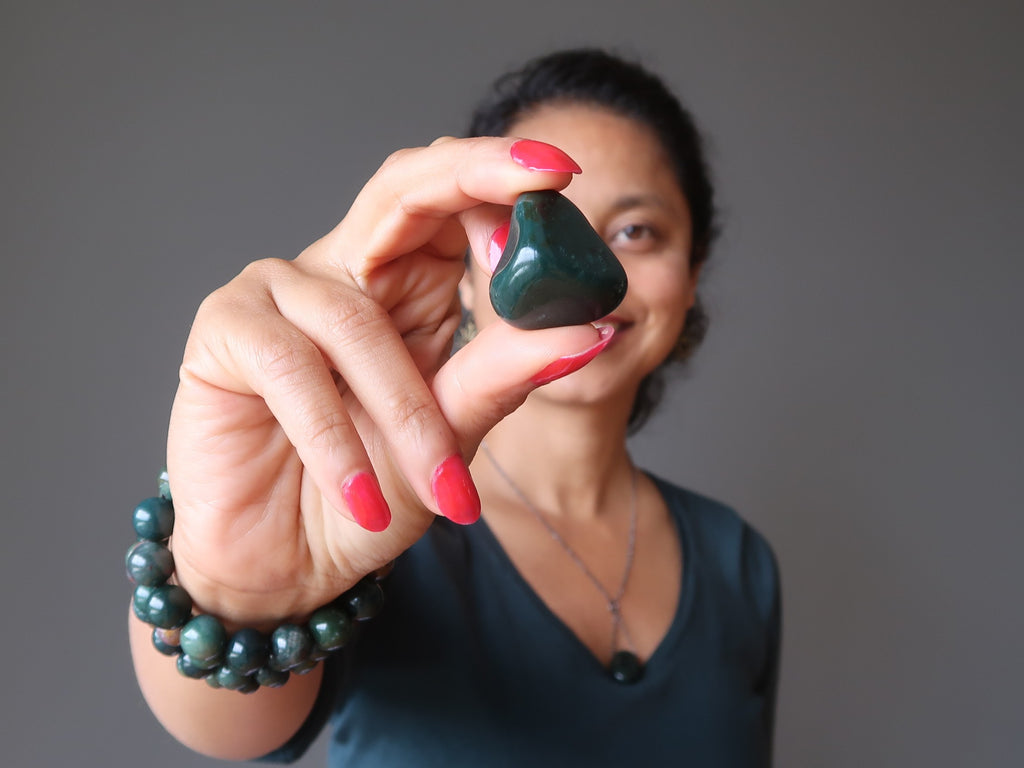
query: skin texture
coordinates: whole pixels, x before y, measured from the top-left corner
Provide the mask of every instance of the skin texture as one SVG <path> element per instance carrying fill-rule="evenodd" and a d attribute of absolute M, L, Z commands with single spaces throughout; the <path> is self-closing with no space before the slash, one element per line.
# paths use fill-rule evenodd
<path fill-rule="evenodd" d="M 639 381 L 669 353 L 693 299 L 696 276 L 688 269 L 689 221 L 685 202 L 649 132 L 627 120 L 586 106 L 540 108 L 514 126 L 514 134 L 561 146 L 585 173 L 530 170 L 511 158 L 512 139 L 439 140 L 429 147 L 396 152 L 367 184 L 342 222 L 293 261 L 257 261 L 200 306 L 185 352 L 169 430 L 168 467 L 177 516 L 173 540 L 178 578 L 201 610 L 221 616 L 229 626 L 267 626 L 304 616 L 415 543 L 437 513 L 465 518 L 474 499 L 437 491 L 437 467 L 472 459 L 483 436 L 503 466 L 613 593 L 622 577 L 632 475 L 624 440 L 629 409 Z M 586 367 L 537 389 L 533 380 L 556 361 L 592 349 L 602 337 L 592 325 L 524 332 L 495 320 L 487 302 L 488 244 L 522 190 L 562 188 L 623 260 L 631 288 L 611 320 L 619 332 Z M 239 760 L 264 754 L 288 740 L 306 715 L 319 687 L 318 671 L 282 688 L 242 697 L 182 678 L 148 643 L 148 630 L 130 614 L 132 652 L 141 689 L 158 719 L 183 743 L 208 755 Z M 598 593 L 480 456 L 471 466 L 486 518 L 522 574 L 561 620 L 603 661 L 611 654 L 609 616 Z M 645 477 L 638 487 L 637 559 L 623 603 L 624 620 L 641 658 L 648 657 L 664 635 L 675 611 L 682 565 L 678 539 L 659 495 Z M 392 517 L 385 532 L 370 532 L 357 524 L 342 489 L 361 472 L 376 477 Z M 467 242 L 475 255 L 473 270 L 462 282 L 463 299 L 477 316 L 481 334 L 449 361 L 446 353 L 460 313 L 457 294 Z"/>

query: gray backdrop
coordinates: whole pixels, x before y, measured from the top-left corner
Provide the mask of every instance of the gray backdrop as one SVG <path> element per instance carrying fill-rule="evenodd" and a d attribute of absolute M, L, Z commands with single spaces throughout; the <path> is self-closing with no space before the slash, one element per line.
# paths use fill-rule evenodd
<path fill-rule="evenodd" d="M 556 46 L 598 42 L 641 57 L 683 94 L 708 132 L 727 225 L 705 288 L 714 320 L 709 340 L 656 424 L 635 441 L 635 455 L 647 467 L 738 506 L 774 542 L 784 574 L 785 630 L 776 757 L 785 766 L 1003 766 L 1024 760 L 1019 542 L 1024 465 L 1020 312 L 1024 111 L 1020 2 L 619 2 L 524 0 L 502 3 L 429 2 L 4 3 L 0 28 L 0 236 L 4 371 L 0 388 L 3 500 L 0 761 L 6 767 L 71 765 L 208 766 L 164 734 L 141 701 L 130 669 L 124 627 L 129 589 L 121 570 L 132 504 L 154 488 L 182 343 L 199 300 L 255 257 L 291 256 L 340 218 L 360 185 L 390 150 L 461 130 L 468 107 L 500 70 Z M 322 742 L 302 765 L 323 764 Z"/>

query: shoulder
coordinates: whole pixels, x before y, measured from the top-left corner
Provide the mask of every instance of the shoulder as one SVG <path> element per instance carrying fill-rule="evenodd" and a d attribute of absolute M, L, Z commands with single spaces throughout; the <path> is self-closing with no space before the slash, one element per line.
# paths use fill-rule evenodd
<path fill-rule="evenodd" d="M 723 586 L 751 601 L 759 615 L 767 621 L 778 609 L 779 595 L 779 570 L 776 556 L 766 537 L 747 521 L 730 505 L 651 475 L 681 529 L 685 551 L 689 556 L 695 558 L 705 578 L 718 578 Z"/>

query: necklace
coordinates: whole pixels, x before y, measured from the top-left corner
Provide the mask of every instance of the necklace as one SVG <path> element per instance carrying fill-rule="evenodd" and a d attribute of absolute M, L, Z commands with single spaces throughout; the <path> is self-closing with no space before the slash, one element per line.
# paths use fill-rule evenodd
<path fill-rule="evenodd" d="M 575 551 L 554 527 L 540 509 L 533 504 L 500 465 L 485 443 L 481 442 L 480 447 L 497 472 L 523 504 L 541 524 L 552 538 L 592 583 L 604 599 L 612 621 L 611 644 L 612 656 L 608 670 L 613 679 L 619 683 L 630 684 L 637 682 L 643 675 L 643 666 L 636 654 L 634 644 L 622 619 L 621 602 L 626 590 L 635 555 L 637 516 L 637 472 L 632 470 L 630 521 L 626 562 L 621 582 L 613 597 Z M 617 648 L 620 633 L 625 641 L 626 649 Z"/>

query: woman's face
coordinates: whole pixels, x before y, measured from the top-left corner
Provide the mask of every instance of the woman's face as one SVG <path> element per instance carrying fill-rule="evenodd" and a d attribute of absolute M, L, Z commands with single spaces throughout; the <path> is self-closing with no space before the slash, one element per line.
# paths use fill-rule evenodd
<path fill-rule="evenodd" d="M 597 359 L 576 373 L 542 388 L 546 395 L 592 399 L 627 390 L 630 397 L 641 379 L 666 359 L 679 336 L 688 310 L 694 303 L 697 274 L 690 269 L 691 227 L 689 207 L 659 141 L 646 126 L 599 107 L 584 105 L 544 105 L 511 125 L 509 135 L 548 142 L 566 151 L 584 169 L 562 193 L 576 205 L 621 261 L 628 278 L 628 291 L 622 304 L 603 321 L 616 326 L 614 340 Z M 488 277 L 475 265 L 470 276 L 471 290 L 466 295 L 479 327 L 497 321 L 488 299 Z"/>

